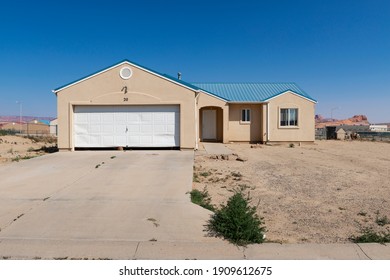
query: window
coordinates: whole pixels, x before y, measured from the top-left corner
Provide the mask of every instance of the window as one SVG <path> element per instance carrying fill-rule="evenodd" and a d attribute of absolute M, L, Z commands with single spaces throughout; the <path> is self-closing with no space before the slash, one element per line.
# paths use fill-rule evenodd
<path fill-rule="evenodd" d="M 281 109 L 280 112 L 280 126 L 298 126 L 298 109 L 295 109 L 289 108 L 287 109 Z"/>
<path fill-rule="evenodd" d="M 250 109 L 242 109 L 241 112 L 241 122 L 250 122 Z"/>

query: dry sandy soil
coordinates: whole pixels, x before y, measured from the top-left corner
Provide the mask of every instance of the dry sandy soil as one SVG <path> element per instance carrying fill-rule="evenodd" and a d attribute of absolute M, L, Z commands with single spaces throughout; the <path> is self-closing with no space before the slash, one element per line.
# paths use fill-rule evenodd
<path fill-rule="evenodd" d="M 390 225 L 380 226 L 376 223 L 377 216 L 390 218 L 390 143 L 367 142 L 319 141 L 312 145 L 296 146 L 292 148 L 287 145 L 277 146 L 257 145 L 252 148 L 250 144 L 230 144 L 226 146 L 246 161 L 242 162 L 231 156 L 229 160 L 216 159 L 200 151 L 196 154 L 194 173 L 194 188 L 201 190 L 206 188 L 212 199 L 212 204 L 219 205 L 226 202 L 234 190 L 241 185 L 247 185 L 245 192 L 250 192 L 254 206 L 258 203 L 258 215 L 263 217 L 267 230 L 266 237 L 269 241 L 287 243 L 347 243 L 352 235 L 359 235 L 361 228 L 371 226 L 376 231 L 386 231 Z"/>
<path fill-rule="evenodd" d="M 13 136 L 9 135 L 3 136 L 0 135 L 0 165 L 8 163 L 27 159 L 45 154 L 48 150 L 42 147 L 51 147 L 55 145 L 56 140 L 51 137 L 36 137 L 28 138 L 17 136 Z"/>

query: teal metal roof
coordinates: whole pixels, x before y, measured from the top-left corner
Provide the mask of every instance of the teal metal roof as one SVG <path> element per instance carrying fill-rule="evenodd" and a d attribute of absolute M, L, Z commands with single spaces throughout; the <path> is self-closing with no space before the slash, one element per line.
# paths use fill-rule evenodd
<path fill-rule="evenodd" d="M 294 83 L 191 83 L 195 86 L 210 93 L 228 101 L 233 102 L 261 102 L 266 101 L 270 99 L 286 92 L 287 91 L 291 91 L 296 94 L 315 102 L 317 101 L 314 99 Z"/>
<path fill-rule="evenodd" d="M 191 89 L 195 91 L 202 90 L 206 92 L 229 102 L 263 102 L 286 92 L 287 91 L 291 91 L 316 103 L 316 100 L 311 97 L 294 83 L 189 83 L 166 74 L 163 74 L 126 59 L 124 60 L 76 80 L 66 84 L 53 90 L 55 93 L 65 88 L 89 78 L 100 73 L 108 70 L 122 64 L 127 63 L 136 67 L 140 68 Z"/>
<path fill-rule="evenodd" d="M 39 120 L 37 121 L 46 125 L 50 125 L 50 121 L 48 120 Z"/>
<path fill-rule="evenodd" d="M 134 62 L 133 62 L 126 59 L 123 60 L 103 69 L 97 71 L 81 78 L 54 89 L 53 92 L 57 92 L 67 87 L 82 81 L 83 80 L 87 79 L 90 77 L 122 64 L 127 63 L 129 64 L 148 71 L 160 76 L 165 77 L 165 78 L 173 81 L 182 85 L 190 88 L 194 90 L 198 90 L 199 88 L 191 84 L 175 78 L 171 76 L 164 74 L 158 72 L 149 68 L 143 66 Z"/>

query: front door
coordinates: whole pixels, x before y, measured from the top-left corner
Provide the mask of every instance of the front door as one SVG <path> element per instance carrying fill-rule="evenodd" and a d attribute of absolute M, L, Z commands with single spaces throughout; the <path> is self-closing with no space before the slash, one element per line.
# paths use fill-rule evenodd
<path fill-rule="evenodd" d="M 205 140 L 216 140 L 217 136 L 217 127 L 216 114 L 216 110 L 203 110 L 202 113 L 202 139 Z"/>

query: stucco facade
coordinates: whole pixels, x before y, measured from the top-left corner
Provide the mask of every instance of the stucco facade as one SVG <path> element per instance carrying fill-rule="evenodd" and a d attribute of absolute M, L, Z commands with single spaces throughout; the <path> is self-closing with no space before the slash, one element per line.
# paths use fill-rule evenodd
<path fill-rule="evenodd" d="M 269 119 L 268 142 L 313 142 L 315 139 L 315 103 L 311 102 L 306 99 L 291 92 L 287 92 L 268 101 Z M 280 126 L 280 110 L 284 108 L 294 108 L 298 109 L 298 125 L 285 127 Z"/>
<path fill-rule="evenodd" d="M 180 149 L 196 149 L 200 141 L 214 141 L 226 143 L 233 142 L 306 142 L 314 141 L 314 102 L 291 91 L 284 92 L 267 100 L 260 100 L 256 102 L 236 102 L 206 91 L 177 79 L 164 75 L 130 62 L 126 60 L 87 77 L 52 91 L 57 95 L 58 125 L 58 145 L 60 150 L 73 150 L 78 147 L 75 142 L 75 107 L 96 106 L 93 108 L 101 108 L 97 106 L 108 106 L 118 108 L 129 108 L 133 106 L 149 108 L 153 106 L 175 106 L 179 108 L 179 120 L 177 120 L 179 145 Z M 280 127 L 280 108 L 298 108 L 298 125 L 293 127 Z M 126 79 L 121 76 L 121 72 L 124 67 L 131 69 L 131 77 Z M 242 121 L 243 109 L 250 111 L 250 120 Z"/>

